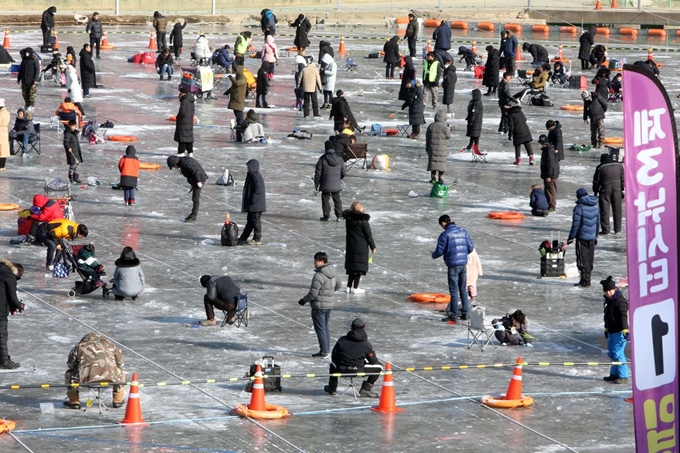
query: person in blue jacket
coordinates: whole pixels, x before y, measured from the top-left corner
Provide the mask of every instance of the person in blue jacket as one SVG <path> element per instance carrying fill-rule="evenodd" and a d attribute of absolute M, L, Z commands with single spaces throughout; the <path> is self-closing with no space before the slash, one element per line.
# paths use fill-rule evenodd
<path fill-rule="evenodd" d="M 460 315 L 460 321 L 468 320 L 469 301 L 466 288 L 467 284 L 467 266 L 468 256 L 474 249 L 474 244 L 466 230 L 458 226 L 450 219 L 449 215 L 441 215 L 438 220 L 439 224 L 444 230 L 439 236 L 436 250 L 431 255 L 434 260 L 442 256 L 448 268 L 448 282 L 451 299 L 447 310 L 449 315 L 441 320 L 455 325 L 458 315 L 458 308 L 459 298 L 462 302 L 462 309 Z"/>
<path fill-rule="evenodd" d="M 533 216 L 538 216 L 545 217 L 549 215 L 549 206 L 547 198 L 543 189 L 540 185 L 532 185 L 530 195 L 530 202 L 531 212 Z"/>
<path fill-rule="evenodd" d="M 434 42 L 434 54 L 439 62 L 439 66 L 443 68 L 446 57 L 450 57 L 448 52 L 451 48 L 451 26 L 446 20 L 442 20 L 440 26 L 436 28 L 432 35 L 432 39 Z"/>
<path fill-rule="evenodd" d="M 501 59 L 500 67 L 505 68 L 505 72 L 512 74 L 514 77 L 516 53 L 518 46 L 518 41 L 511 31 L 506 30 L 502 32 L 499 48 Z"/>
<path fill-rule="evenodd" d="M 593 195 L 588 195 L 586 188 L 579 188 L 576 193 L 577 197 L 576 205 L 573 210 L 572 220 L 572 224 L 567 243 L 572 244 L 576 239 L 576 249 L 577 267 L 580 273 L 580 281 L 573 286 L 582 287 L 591 287 L 591 273 L 593 268 L 595 248 L 597 241 L 597 236 L 600 229 L 600 213 L 598 205 L 598 199 Z"/>

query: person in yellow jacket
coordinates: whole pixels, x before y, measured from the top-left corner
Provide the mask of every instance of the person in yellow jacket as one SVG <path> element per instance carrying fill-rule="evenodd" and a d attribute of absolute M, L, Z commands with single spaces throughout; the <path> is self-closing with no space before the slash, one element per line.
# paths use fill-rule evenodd
<path fill-rule="evenodd" d="M 87 237 L 89 232 L 87 226 L 83 224 L 79 224 L 67 219 L 59 219 L 41 224 L 38 228 L 36 236 L 37 240 L 48 247 L 46 265 L 47 270 L 52 271 L 54 267 L 55 250 L 61 250 L 61 245 L 56 243 L 60 240 L 66 239 L 69 240 Z"/>
<path fill-rule="evenodd" d="M 433 52 L 429 52 L 426 57 L 426 59 L 423 63 L 423 75 L 422 79 L 423 89 L 423 99 L 424 105 L 426 108 L 430 97 L 432 101 L 432 107 L 436 110 L 438 102 L 438 88 L 440 84 L 441 69 L 440 64 Z"/>

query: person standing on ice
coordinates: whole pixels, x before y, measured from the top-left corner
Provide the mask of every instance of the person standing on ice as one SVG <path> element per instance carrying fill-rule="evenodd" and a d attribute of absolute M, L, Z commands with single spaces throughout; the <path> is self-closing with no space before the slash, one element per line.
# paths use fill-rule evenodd
<path fill-rule="evenodd" d="M 460 321 L 468 321 L 469 302 L 467 290 L 467 268 L 468 256 L 474 249 L 474 244 L 466 230 L 456 225 L 447 214 L 439 217 L 438 223 L 444 231 L 439 236 L 436 250 L 430 254 L 434 260 L 442 256 L 448 269 L 448 282 L 451 300 L 447 308 L 448 316 L 441 320 L 455 325 L 458 317 L 458 303 L 462 300 L 462 310 L 460 314 Z"/>
<path fill-rule="evenodd" d="M 0 261 L 0 369 L 10 370 L 19 368 L 20 364 L 12 361 L 9 355 L 7 344 L 8 338 L 8 314 L 14 315 L 17 313 L 23 313 L 24 309 L 24 303 L 20 301 L 17 297 L 16 285 L 23 275 L 24 269 L 21 264 L 11 262 L 5 258 Z"/>
<path fill-rule="evenodd" d="M 370 215 L 365 212 L 363 205 L 359 202 L 353 202 L 349 210 L 345 210 L 342 215 L 346 222 L 346 240 L 345 267 L 348 277 L 346 293 L 361 294 L 366 292 L 365 289 L 359 287 L 361 276 L 367 274 L 369 267 L 369 248 L 372 254 L 375 254 L 377 250 L 369 223 L 370 219 Z"/>
<path fill-rule="evenodd" d="M 579 42 L 580 44 L 579 48 L 578 57 L 581 62 L 581 70 L 590 69 L 590 57 L 592 46 L 594 45 L 595 37 L 597 29 L 595 25 L 592 25 L 589 30 L 584 32 L 579 38 Z"/>
<path fill-rule="evenodd" d="M 585 124 L 590 124 L 591 142 L 592 147 L 597 148 L 602 148 L 605 135 L 605 118 L 608 107 L 607 99 L 602 97 L 596 92 L 590 93 L 587 91 L 583 91 L 581 95 L 584 103 L 583 120 Z"/>
<path fill-rule="evenodd" d="M 319 220 L 323 222 L 330 222 L 330 199 L 333 199 L 336 221 L 339 222 L 342 215 L 342 201 L 340 197 L 340 193 L 342 189 L 342 179 L 344 179 L 346 171 L 345 163 L 342 157 L 337 154 L 334 143 L 330 141 L 325 141 L 325 154 L 319 158 L 316 165 L 314 181 L 316 190 L 321 192 L 322 206 L 322 211 L 323 215 Z M 341 150 L 343 146 L 338 146 Z"/>
<path fill-rule="evenodd" d="M 407 40 L 409 51 L 409 56 L 412 58 L 417 56 L 417 44 L 418 32 L 419 26 L 418 21 L 413 13 L 408 13 L 409 22 L 406 29 L 405 36 Z"/>
<path fill-rule="evenodd" d="M 498 102 L 501 112 L 501 119 L 498 128 L 498 132 L 504 133 L 508 133 L 509 128 L 508 111 L 505 107 L 513 102 L 513 97 L 510 91 L 509 81 L 514 77 L 513 73 L 506 71 L 503 75 L 498 88 Z"/>
<path fill-rule="evenodd" d="M 517 102 L 514 101 L 504 106 L 507 112 L 508 120 L 508 128 L 509 140 L 512 140 L 515 148 L 515 160 L 514 165 L 520 165 L 521 159 L 521 146 L 524 145 L 529 159 L 529 165 L 534 165 L 534 159 L 533 150 L 531 146 L 532 137 L 530 129 L 527 123 L 527 119 L 523 113 L 521 107 Z"/>
<path fill-rule="evenodd" d="M 246 163 L 247 167 L 247 176 L 244 185 L 243 191 L 241 212 L 247 213 L 247 221 L 242 233 L 237 242 L 237 245 L 261 245 L 261 214 L 266 211 L 266 192 L 264 179 L 259 170 L 259 162 L 255 159 L 251 159 Z M 249 241 L 248 238 L 253 231 L 253 239 Z"/>
<path fill-rule="evenodd" d="M 447 149 L 447 141 L 451 136 L 450 129 L 446 122 L 447 114 L 440 110 L 435 115 L 434 122 L 429 125 L 426 134 L 426 150 L 428 157 L 428 166 L 427 170 L 430 171 L 431 176 L 430 183 L 437 181 L 437 175 L 439 183 L 444 183 L 443 177 L 447 167 L 448 150 Z"/>
<path fill-rule="evenodd" d="M 544 191 L 549 205 L 548 210 L 550 213 L 555 212 L 557 199 L 557 182 L 560 172 L 560 166 L 557 152 L 549 141 L 547 136 L 543 134 L 539 138 L 539 143 L 542 149 L 542 152 L 540 164 L 541 178 L 544 182 Z"/>
<path fill-rule="evenodd" d="M 183 156 L 186 152 L 187 157 L 193 157 L 193 144 L 194 140 L 193 131 L 193 125 L 195 110 L 195 99 L 186 86 L 180 87 L 180 93 L 179 97 L 180 107 L 176 117 L 174 139 L 178 144 L 178 154 Z"/>
<path fill-rule="evenodd" d="M 567 243 L 572 244 L 576 239 L 576 249 L 577 267 L 580 273 L 580 281 L 573 285 L 577 287 L 591 287 L 591 274 L 594 262 L 595 247 L 597 244 L 597 238 L 600 226 L 600 214 L 597 197 L 589 195 L 585 188 L 579 188 L 576 193 L 577 197 L 576 205 L 573 210 L 571 229 L 569 234 Z"/>
<path fill-rule="evenodd" d="M 480 152 L 478 147 L 483 121 L 483 110 L 482 95 L 480 89 L 474 89 L 472 92 L 472 98 L 469 102 L 468 106 L 466 119 L 467 123 L 467 129 L 466 134 L 470 139 L 465 151 L 469 151 L 473 148 L 475 153 L 479 154 Z"/>
<path fill-rule="evenodd" d="M 407 98 L 401 108 L 403 110 L 408 106 L 409 124 L 413 130 L 408 137 L 412 139 L 418 139 L 420 136 L 420 129 L 421 125 L 425 124 L 424 111 L 423 88 L 421 83 L 416 80 L 411 81 L 407 81 L 406 86 L 408 90 Z"/>
<path fill-rule="evenodd" d="M 613 160 L 611 156 L 607 153 L 603 153 L 600 158 L 600 163 L 596 168 L 593 178 L 593 192 L 594 196 L 599 196 L 599 206 L 601 217 L 601 225 L 602 229 L 600 234 L 606 235 L 611 233 L 610 215 L 613 215 L 614 225 L 614 234 L 620 234 L 622 223 L 622 202 L 624 198 L 624 191 L 625 187 L 624 178 L 624 169 L 621 163 Z"/>
<path fill-rule="evenodd" d="M 167 164 L 169 169 L 180 168 L 181 173 L 187 180 L 191 187 L 192 198 L 193 206 L 190 215 L 185 218 L 185 222 L 191 222 L 196 221 L 200 204 L 200 198 L 201 190 L 208 177 L 199 163 L 191 157 L 171 156 L 167 158 Z"/>
<path fill-rule="evenodd" d="M 616 286 L 616 281 L 609 275 L 605 280 L 599 281 L 603 288 L 604 296 L 604 335 L 607 340 L 608 350 L 608 355 L 614 362 L 623 362 L 623 365 L 611 365 L 609 376 L 603 378 L 603 380 L 615 384 L 628 384 L 629 370 L 626 364 L 625 349 L 627 343 L 630 339 L 629 333 L 628 316 L 628 302 L 621 292 Z"/>

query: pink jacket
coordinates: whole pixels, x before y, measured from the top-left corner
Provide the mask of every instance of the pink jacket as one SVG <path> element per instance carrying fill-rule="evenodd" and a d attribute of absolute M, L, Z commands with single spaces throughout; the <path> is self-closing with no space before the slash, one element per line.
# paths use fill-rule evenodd
<path fill-rule="evenodd" d="M 467 273 L 467 286 L 476 285 L 478 277 L 483 275 L 483 271 L 480 259 L 475 249 L 470 253 L 468 254 Z"/>
<path fill-rule="evenodd" d="M 268 35 L 265 40 L 265 43 L 262 50 L 262 60 L 269 62 L 273 64 L 278 60 L 278 53 L 274 38 L 272 35 Z"/>

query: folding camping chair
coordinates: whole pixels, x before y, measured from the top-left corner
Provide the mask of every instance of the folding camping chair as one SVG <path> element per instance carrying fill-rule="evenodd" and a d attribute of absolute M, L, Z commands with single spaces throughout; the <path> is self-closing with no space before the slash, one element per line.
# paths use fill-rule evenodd
<path fill-rule="evenodd" d="M 234 120 L 233 117 L 230 121 L 230 131 L 231 129 L 230 135 L 230 139 L 233 141 L 237 141 L 238 136 L 237 135 L 237 131 L 236 127 L 237 123 L 235 118 Z"/>
<path fill-rule="evenodd" d="M 358 400 L 359 395 L 359 391 L 356 386 L 361 383 L 363 378 L 358 376 L 342 376 L 348 386 L 339 394 L 343 395 L 351 390 L 351 394 L 354 398 L 355 402 L 359 401 Z"/>
<path fill-rule="evenodd" d="M 477 149 L 473 148 L 472 149 L 472 162 L 480 162 L 487 163 L 487 154 L 486 152 L 478 151 Z"/>
<path fill-rule="evenodd" d="M 91 383 L 87 385 L 91 396 L 87 398 L 86 407 L 83 411 L 87 411 L 90 407 L 94 406 L 98 407 L 99 413 L 101 415 L 103 410 L 108 410 L 102 398 L 102 393 L 106 390 L 110 389 L 112 387 L 108 385 L 103 385 L 96 383 Z"/>
<path fill-rule="evenodd" d="M 476 307 L 478 308 L 471 309 L 469 314 L 468 335 L 468 341 L 472 335 L 472 339 L 468 345 L 469 350 L 475 343 L 483 352 L 490 343 L 496 349 L 496 345 L 492 343 L 494 329 L 491 325 L 486 323 L 485 318 L 485 309 L 481 307 Z"/>
<path fill-rule="evenodd" d="M 28 142 L 27 148 L 23 150 L 24 154 L 28 155 L 31 151 L 35 151 L 36 155 L 41 155 L 40 132 L 40 123 L 34 123 L 34 134 L 32 134 Z M 12 139 L 18 144 L 21 150 L 23 147 L 23 143 L 22 138 L 16 137 Z"/>
<path fill-rule="evenodd" d="M 367 160 L 367 144 L 354 143 L 346 146 L 343 153 L 343 159 L 346 163 L 347 167 L 347 170 L 349 170 L 359 161 L 363 160 L 361 168 L 368 169 Z"/>
<path fill-rule="evenodd" d="M 346 61 L 346 70 L 352 72 L 358 72 L 358 65 L 354 63 L 353 59 L 351 58 L 347 58 Z"/>
<path fill-rule="evenodd" d="M 227 324 L 232 324 L 239 328 L 243 325 L 244 327 L 248 327 L 249 314 L 248 309 L 247 298 L 247 294 L 239 295 L 237 304 L 236 309 L 231 315 L 228 311 L 223 311 L 225 316 L 222 322 L 221 327 L 223 327 Z"/>

